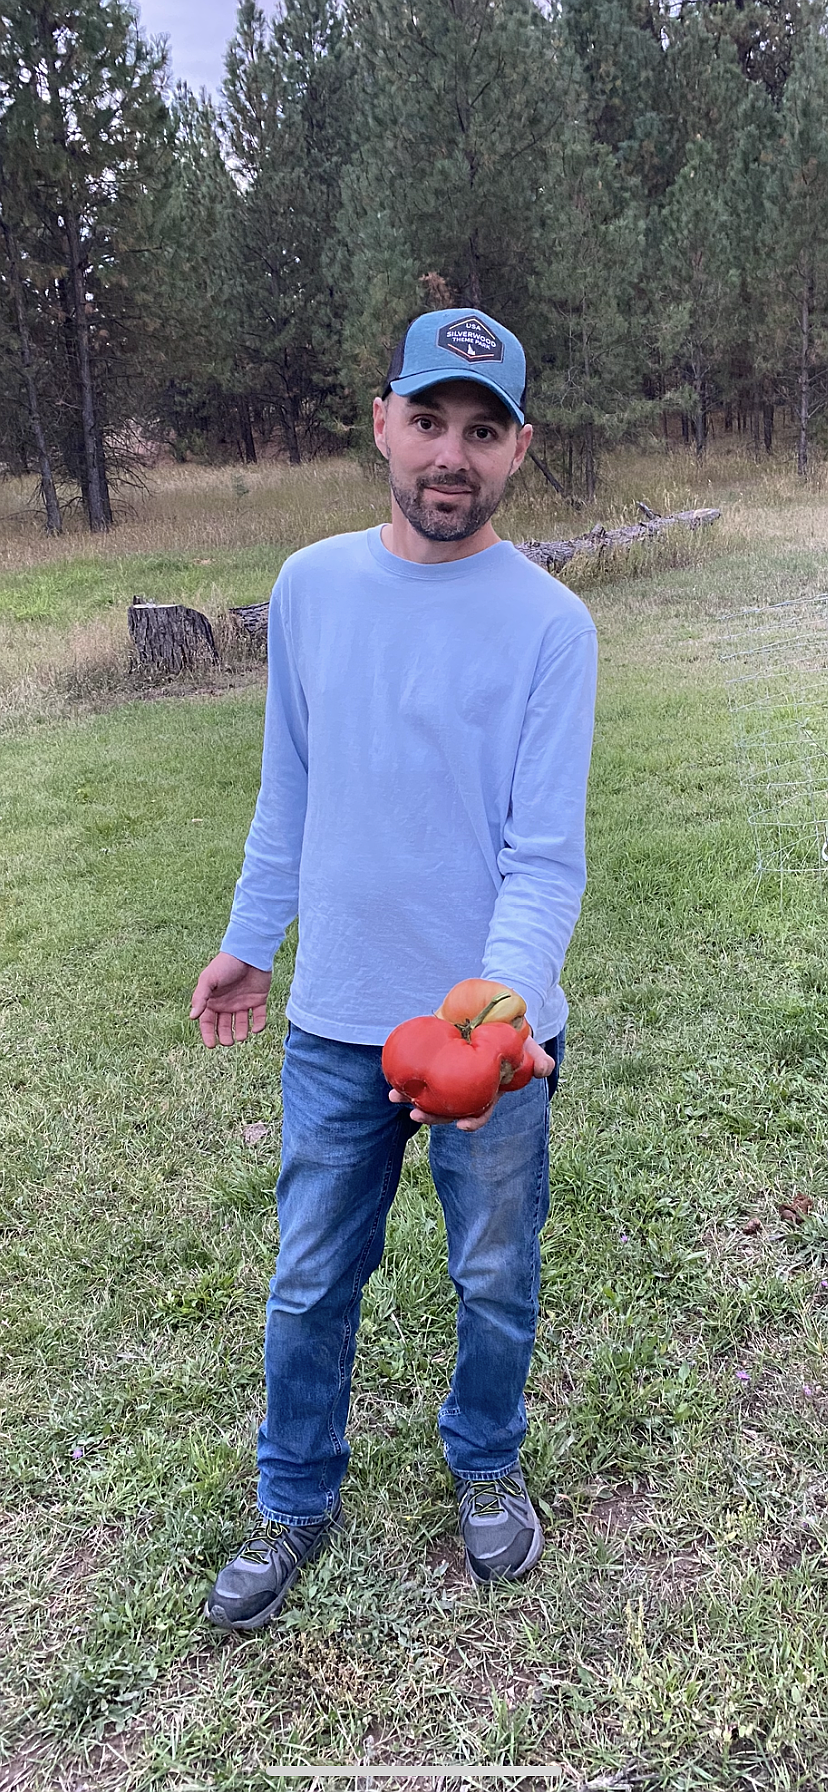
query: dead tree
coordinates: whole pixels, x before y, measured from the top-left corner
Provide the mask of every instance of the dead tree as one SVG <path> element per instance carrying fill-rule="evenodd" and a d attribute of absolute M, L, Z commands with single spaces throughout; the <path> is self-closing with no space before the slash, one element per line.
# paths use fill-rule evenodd
<path fill-rule="evenodd" d="M 594 557 L 619 549 L 626 549 L 635 542 L 652 539 L 674 525 L 681 524 L 693 530 L 717 520 L 722 513 L 717 509 L 698 509 L 660 516 L 640 500 L 639 507 L 645 520 L 609 529 L 598 523 L 588 534 L 575 538 L 543 542 L 529 541 L 515 544 L 526 557 L 553 573 L 579 555 Z M 250 642 L 266 650 L 269 603 L 262 603 L 233 607 L 228 613 L 235 628 Z"/>
<path fill-rule="evenodd" d="M 515 545 L 532 561 L 553 571 L 565 565 L 578 555 L 594 557 L 616 549 L 625 549 L 637 541 L 651 539 L 677 524 L 682 524 L 692 529 L 714 522 L 722 513 L 717 509 L 699 509 L 662 516 L 653 512 L 642 502 L 638 505 L 644 515 L 644 521 L 608 529 L 599 523 L 587 534 L 582 537 L 543 542 L 529 541 Z"/>

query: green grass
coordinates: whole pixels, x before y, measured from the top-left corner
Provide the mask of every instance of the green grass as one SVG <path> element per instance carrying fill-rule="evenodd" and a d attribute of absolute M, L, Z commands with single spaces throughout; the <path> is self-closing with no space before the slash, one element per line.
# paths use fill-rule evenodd
<path fill-rule="evenodd" d="M 369 1287 L 356 1373 L 346 1532 L 303 1578 L 279 1626 L 242 1644 L 213 1635 L 200 1618 L 204 1590 L 252 1511 L 264 1293 L 277 1242 L 272 1196 L 279 1156 L 279 1064 L 292 941 L 278 958 L 271 1028 L 254 1046 L 207 1056 L 186 1019 L 189 990 L 223 927 L 257 785 L 262 691 L 120 707 L 19 731 L 1 747 L 0 1224 L 4 1249 L 4 1490 L 6 1785 L 233 1792 L 284 1785 L 279 1766 L 305 1762 L 442 1763 L 510 1764 L 561 1764 L 569 1779 L 687 1792 L 712 1787 L 816 1788 L 827 1769 L 826 1585 L 828 1218 L 828 950 L 825 899 L 808 879 L 757 887 L 732 767 L 728 720 L 708 636 L 720 593 L 785 578 L 795 542 L 729 542 L 696 563 L 592 589 L 602 643 L 602 690 L 589 815 L 591 885 L 566 972 L 572 1012 L 565 1076 L 553 1112 L 552 1209 L 544 1240 L 542 1317 L 530 1384 L 526 1465 L 548 1532 L 543 1565 L 523 1587 L 481 1595 L 465 1585 L 434 1417 L 451 1369 L 453 1312 L 441 1221 L 421 1136 L 409 1150 L 384 1263 Z M 801 1226 L 778 1213 L 797 1192 L 813 1202 Z M 260 1119 L 271 1129 L 258 1148 L 243 1144 L 242 1126 Z"/>
<path fill-rule="evenodd" d="M 41 565 L 14 573 L 6 573 L 0 582 L 0 617 L 16 622 L 47 623 L 63 628 L 67 623 L 86 621 L 118 605 L 123 613 L 136 595 L 157 602 L 180 602 L 211 610 L 234 603 L 259 602 L 267 598 L 287 549 L 274 542 L 249 549 L 217 550 L 195 562 L 189 555 L 170 552 L 117 555 L 95 559 L 74 558 L 57 565 Z"/>

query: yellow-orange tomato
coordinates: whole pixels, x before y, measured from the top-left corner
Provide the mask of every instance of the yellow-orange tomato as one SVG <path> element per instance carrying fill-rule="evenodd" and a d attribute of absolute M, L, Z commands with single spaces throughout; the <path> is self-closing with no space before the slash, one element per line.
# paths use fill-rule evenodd
<path fill-rule="evenodd" d="M 457 1026 L 471 1030 L 481 1024 L 504 1022 L 515 1028 L 522 1040 L 529 1036 L 530 1028 L 525 1019 L 525 1001 L 513 990 L 492 980 L 470 978 L 457 983 L 448 993 L 436 1012 L 438 1018 L 451 1021 Z"/>

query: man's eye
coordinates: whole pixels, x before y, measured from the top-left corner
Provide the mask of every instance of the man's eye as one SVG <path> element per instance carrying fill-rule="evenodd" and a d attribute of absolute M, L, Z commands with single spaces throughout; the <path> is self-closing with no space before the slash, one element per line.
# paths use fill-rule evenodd
<path fill-rule="evenodd" d="M 488 426 L 478 426 L 475 430 L 475 435 L 478 440 L 491 440 L 494 434 Z"/>
<path fill-rule="evenodd" d="M 415 420 L 417 427 L 426 430 L 431 430 L 434 426 L 434 420 L 426 416 L 421 416 Z"/>

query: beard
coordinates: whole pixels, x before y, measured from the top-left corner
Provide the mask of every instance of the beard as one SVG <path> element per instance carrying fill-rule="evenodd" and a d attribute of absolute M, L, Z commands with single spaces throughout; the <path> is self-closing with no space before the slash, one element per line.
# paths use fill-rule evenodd
<path fill-rule="evenodd" d="M 471 537 L 487 523 L 499 505 L 505 488 L 505 483 L 496 490 L 482 488 L 463 478 L 420 478 L 410 487 L 401 486 L 391 465 L 388 474 L 393 495 L 406 520 L 425 538 L 434 542 L 457 542 Z M 469 500 L 458 509 L 451 497 L 442 502 L 435 496 L 435 488 L 446 485 L 455 492 L 460 488 L 469 493 Z M 426 498 L 426 487 L 432 488 Z"/>

